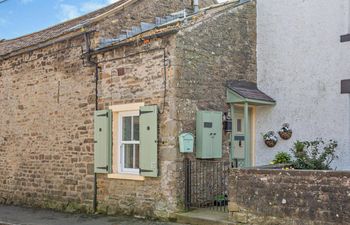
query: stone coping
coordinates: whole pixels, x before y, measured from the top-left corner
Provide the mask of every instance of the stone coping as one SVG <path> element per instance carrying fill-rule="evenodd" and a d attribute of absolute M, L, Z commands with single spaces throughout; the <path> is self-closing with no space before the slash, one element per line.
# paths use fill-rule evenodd
<path fill-rule="evenodd" d="M 332 170 L 303 170 L 291 169 L 287 170 L 283 169 L 275 169 L 255 168 L 233 168 L 230 170 L 235 171 L 239 171 L 244 172 L 248 174 L 267 174 L 265 175 L 272 174 L 295 175 L 300 176 L 307 176 L 314 175 L 332 177 L 332 176 L 337 177 L 349 177 L 350 179 L 350 171 L 343 171 L 345 170 L 340 171 Z"/>

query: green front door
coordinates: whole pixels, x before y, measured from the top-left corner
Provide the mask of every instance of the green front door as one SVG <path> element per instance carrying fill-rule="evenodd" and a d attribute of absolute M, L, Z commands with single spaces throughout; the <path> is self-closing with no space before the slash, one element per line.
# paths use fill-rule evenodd
<path fill-rule="evenodd" d="M 248 124 L 246 127 L 245 125 L 244 110 L 240 108 L 235 107 L 234 111 L 234 115 L 232 119 L 232 134 L 233 136 L 231 140 L 233 142 L 233 146 L 231 158 L 233 162 L 236 167 L 247 167 L 251 166 L 251 144 L 250 140 L 251 134 L 251 110 L 249 110 L 248 115 Z M 248 130 L 245 130 L 247 126 Z"/>

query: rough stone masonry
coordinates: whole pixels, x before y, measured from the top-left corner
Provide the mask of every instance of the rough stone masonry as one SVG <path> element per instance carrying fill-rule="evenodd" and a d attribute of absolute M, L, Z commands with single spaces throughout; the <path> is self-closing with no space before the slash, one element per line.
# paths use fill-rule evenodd
<path fill-rule="evenodd" d="M 116 105 L 125 103 L 144 102 L 148 104 L 156 104 L 160 106 L 159 133 L 159 144 L 160 178 L 147 178 L 143 181 L 133 181 L 108 179 L 106 175 L 99 175 L 99 209 L 111 214 L 118 213 L 163 217 L 171 217 L 172 213 L 182 208 L 184 198 L 183 177 L 183 161 L 184 155 L 178 152 L 178 135 L 183 132 L 191 132 L 195 134 L 195 115 L 197 110 L 216 110 L 223 111 L 227 110 L 225 100 L 225 85 L 227 80 L 234 79 L 243 79 L 255 81 L 256 68 L 255 59 L 256 34 L 255 25 L 255 2 L 238 7 L 232 6 L 222 7 L 208 11 L 197 19 L 180 28 L 176 27 L 167 29 L 175 29 L 176 33 L 153 39 L 145 43 L 136 38 L 127 43 L 120 46 L 116 45 L 113 50 L 99 52 L 95 57 L 99 63 L 100 68 L 99 93 L 99 109 L 107 109 L 111 105 Z M 225 153 L 228 158 L 228 147 L 226 143 Z M 167 79 L 165 91 L 164 74 Z M 163 103 L 166 90 L 165 103 Z"/>
<path fill-rule="evenodd" d="M 18 47 L 23 43 L 37 43 L 38 35 L 45 36 L 39 33 L 1 43 L 0 76 L 0 203 L 17 204 L 51 208 L 63 210 L 82 210 L 91 211 L 93 195 L 93 113 L 95 109 L 95 84 L 94 69 L 81 59 L 82 52 L 86 45 L 83 35 L 78 32 L 65 35 L 72 38 L 63 39 L 58 37 L 46 41 L 46 45 Z M 98 38 L 116 34 L 123 28 L 128 28 L 138 23 L 142 20 L 150 20 L 157 16 L 163 16 L 175 11 L 183 9 L 183 1 L 147 1 L 141 0 L 122 10 L 114 13 L 101 21 L 91 24 L 89 30 L 96 30 L 92 36 L 91 45 L 96 46 Z M 49 34 L 58 29 L 54 27 L 41 33 Z M 58 26 L 67 26 L 72 22 L 67 22 Z M 212 2 L 203 0 L 203 6 Z M 186 6 L 190 8 L 190 1 L 186 1 Z"/>
<path fill-rule="evenodd" d="M 143 181 L 111 179 L 104 175 L 98 175 L 97 188 L 98 211 L 110 214 L 134 214 L 151 217 L 170 217 L 183 206 L 183 185 L 182 162 L 184 155 L 179 153 L 177 136 L 182 132 L 195 130 L 195 111 L 200 110 L 227 110 L 225 99 L 225 82 L 230 79 L 256 80 L 256 20 L 255 3 L 251 2 L 240 6 L 230 5 L 209 9 L 186 25 L 172 28 L 177 32 L 151 39 L 148 43 L 139 40 L 128 45 L 103 50 L 93 55 L 91 59 L 98 63 L 97 101 L 99 110 L 106 109 L 111 105 L 127 103 L 142 102 L 146 104 L 157 104 L 161 110 L 159 123 L 160 131 L 159 157 L 160 178 L 147 178 Z M 73 37 L 56 42 L 36 50 L 29 51 L 16 55 L 12 52 L 0 61 L 0 189 L 1 203 L 18 204 L 72 211 L 79 210 L 91 211 L 93 196 L 93 113 L 95 109 L 95 68 L 82 59 L 82 51 L 86 50 L 86 39 L 78 33 Z M 96 47 L 99 37 L 112 37 L 125 27 L 129 27 L 144 19 L 149 19 L 154 16 L 151 12 L 162 14 L 182 9 L 181 1 L 173 1 L 169 7 L 168 1 L 147 1 L 141 0 L 104 20 L 86 28 L 91 31 L 96 28 L 98 32 L 91 33 L 91 48 Z M 211 1 L 202 1 L 206 4 Z"/>
<path fill-rule="evenodd" d="M 322 225 L 349 224 L 350 218 L 349 212 L 350 206 L 350 195 L 349 172 L 323 171 L 274 170 L 240 169 L 233 169 L 230 174 L 229 179 L 229 209 L 231 217 L 234 221 L 244 224 L 276 224 L 287 225 L 291 224 L 304 225 Z"/>

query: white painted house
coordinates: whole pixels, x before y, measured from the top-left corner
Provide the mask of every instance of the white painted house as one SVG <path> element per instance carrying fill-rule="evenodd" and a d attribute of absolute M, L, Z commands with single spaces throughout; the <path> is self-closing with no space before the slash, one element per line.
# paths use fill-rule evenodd
<path fill-rule="evenodd" d="M 326 140 L 331 139 L 338 141 L 337 151 L 340 158 L 332 165 L 339 170 L 350 170 L 350 94 L 341 94 L 341 80 L 350 79 L 350 42 L 346 42 L 347 36 L 344 36 L 344 42 L 340 41 L 342 35 L 350 34 L 350 0 L 257 0 L 257 80 L 258 88 L 276 101 L 276 106 L 260 106 L 256 108 L 255 131 L 256 141 L 252 145 L 256 153 L 252 155 L 256 165 L 268 164 L 278 151 L 288 151 L 296 140 L 313 140 L 318 137 Z M 266 147 L 261 134 L 271 130 L 276 132 L 281 128 L 283 123 L 289 123 L 293 133 L 292 138 L 286 141 L 280 139 L 274 148 Z"/>

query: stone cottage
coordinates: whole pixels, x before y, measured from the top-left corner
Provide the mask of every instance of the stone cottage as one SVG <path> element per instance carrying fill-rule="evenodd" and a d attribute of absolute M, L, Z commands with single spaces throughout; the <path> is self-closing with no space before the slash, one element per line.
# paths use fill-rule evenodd
<path fill-rule="evenodd" d="M 234 0 L 221 5 L 209 0 L 193 1 L 131 0 L 122 0 L 105 8 L 36 33 L 0 43 L 0 202 L 8 204 L 19 204 L 73 211 L 78 210 L 106 212 L 110 214 L 121 213 L 155 217 L 169 217 L 183 208 L 184 191 L 183 182 L 183 161 L 185 157 L 193 158 L 194 154 L 179 153 L 178 135 L 185 132 L 196 133 L 196 111 L 214 111 L 228 113 L 230 109 L 226 92 L 233 92 L 239 82 L 234 82 L 231 88 L 232 80 L 245 80 L 253 93 L 252 104 L 273 104 L 273 100 L 258 90 L 254 84 L 256 80 L 256 10 L 254 1 L 243 3 Z M 216 149 L 224 158 L 229 159 L 229 133 L 221 133 L 221 117 L 216 125 L 220 135 L 210 134 L 223 139 L 223 149 Z M 247 113 L 252 111 L 250 106 L 235 111 Z M 211 128 L 213 123 L 204 122 L 205 128 Z M 267 99 L 254 99 L 262 95 Z"/>
<path fill-rule="evenodd" d="M 341 169 L 348 169 L 349 127 L 349 107 L 346 56 L 348 35 L 347 25 L 348 3 L 344 0 L 330 6 L 327 1 L 311 0 L 282 1 L 278 0 L 244 1 L 229 1 L 220 5 L 210 0 L 193 1 L 139 0 L 122 0 L 105 8 L 36 33 L 0 43 L 0 202 L 8 204 L 21 204 L 72 211 L 79 210 L 131 214 L 153 217 L 170 217 L 184 208 L 184 158 L 202 162 L 229 161 L 235 168 L 267 164 L 277 151 L 289 149 L 294 140 L 320 137 L 338 139 L 340 159 L 334 165 Z M 260 134 L 272 130 L 279 130 L 282 123 L 289 123 L 294 133 L 289 141 L 280 140 L 274 148 L 266 147 Z M 179 134 L 194 133 L 196 143 L 193 153 L 181 153 Z"/>

